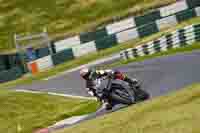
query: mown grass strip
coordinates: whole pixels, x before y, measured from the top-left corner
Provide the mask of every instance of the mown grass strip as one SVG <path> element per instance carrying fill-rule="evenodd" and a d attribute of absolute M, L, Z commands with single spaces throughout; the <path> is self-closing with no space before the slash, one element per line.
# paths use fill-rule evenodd
<path fill-rule="evenodd" d="M 91 100 L 86 100 L 69 98 L 56 96 L 53 96 L 45 94 L 35 94 L 18 92 L 3 90 L 1 88 L 0 93 L 0 107 L 1 105 L 0 114 L 0 132 L 3 133 L 30 133 L 38 129 L 47 127 L 59 121 L 72 116 L 81 115 L 96 111 L 99 105 L 95 101 Z M 21 127 L 20 131 L 17 132 L 17 128 Z"/>

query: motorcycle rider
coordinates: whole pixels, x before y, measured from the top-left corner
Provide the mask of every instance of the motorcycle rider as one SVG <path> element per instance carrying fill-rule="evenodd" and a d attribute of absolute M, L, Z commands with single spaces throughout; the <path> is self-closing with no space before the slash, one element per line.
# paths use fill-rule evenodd
<path fill-rule="evenodd" d="M 109 70 L 98 70 L 90 68 L 84 68 L 80 70 L 80 76 L 84 79 L 86 80 L 86 90 L 88 93 L 89 94 L 96 97 L 105 105 L 106 109 L 112 109 L 112 104 L 107 101 L 105 92 L 100 91 L 96 90 L 96 85 L 94 81 L 99 78 L 105 77 L 107 76 L 111 76 L 115 79 L 117 79 L 125 81 L 131 86 L 134 86 L 136 89 L 140 87 L 140 86 L 137 80 L 136 79 L 132 79 L 127 76 L 123 73 L 122 72 L 108 69 Z"/>

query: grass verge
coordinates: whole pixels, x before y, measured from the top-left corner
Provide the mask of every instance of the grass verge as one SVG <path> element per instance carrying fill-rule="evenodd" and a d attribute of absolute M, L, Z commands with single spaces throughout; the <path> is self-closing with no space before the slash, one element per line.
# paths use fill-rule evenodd
<path fill-rule="evenodd" d="M 199 133 L 200 131 L 199 125 L 200 117 L 199 113 L 200 109 L 200 84 L 194 84 L 176 93 L 174 93 L 154 99 L 151 101 L 147 101 L 143 103 L 138 104 L 111 114 L 98 118 L 94 120 L 88 121 L 73 127 L 69 128 L 56 132 L 57 133 L 90 133 L 91 131 L 94 133 L 100 133 L 104 132 L 111 133 Z"/>
<path fill-rule="evenodd" d="M 51 125 L 60 120 L 76 115 L 80 115 L 96 111 L 98 104 L 94 101 L 85 100 L 79 99 L 66 98 L 66 97 L 51 96 L 46 94 L 32 94 L 28 93 L 16 92 L 4 90 L 0 90 L 0 107 L 1 105 L 0 114 L 0 132 L 3 133 L 30 133 L 37 129 L 46 127 Z"/>

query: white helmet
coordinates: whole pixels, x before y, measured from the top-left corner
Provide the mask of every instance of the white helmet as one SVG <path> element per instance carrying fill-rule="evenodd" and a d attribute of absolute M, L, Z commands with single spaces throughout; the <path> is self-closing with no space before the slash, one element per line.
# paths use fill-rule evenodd
<path fill-rule="evenodd" d="M 82 68 L 80 71 L 80 76 L 84 78 L 86 78 L 86 76 L 89 76 L 90 70 L 89 68 Z"/>

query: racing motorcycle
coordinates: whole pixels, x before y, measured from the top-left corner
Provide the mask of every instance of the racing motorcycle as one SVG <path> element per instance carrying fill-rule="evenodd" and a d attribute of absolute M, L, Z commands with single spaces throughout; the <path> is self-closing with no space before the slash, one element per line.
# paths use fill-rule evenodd
<path fill-rule="evenodd" d="M 111 76 L 109 76 L 105 78 L 98 79 L 97 87 L 96 91 L 102 91 L 104 96 L 107 100 L 108 98 L 109 103 L 114 104 L 116 103 L 129 105 L 149 99 L 150 95 L 145 91 L 139 88 L 135 88 L 137 87 L 133 85 L 132 86 L 130 85 L 126 82 L 122 80 L 116 79 L 115 79 Z"/>

